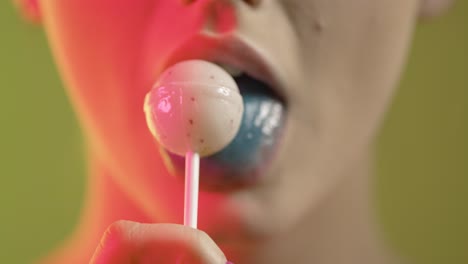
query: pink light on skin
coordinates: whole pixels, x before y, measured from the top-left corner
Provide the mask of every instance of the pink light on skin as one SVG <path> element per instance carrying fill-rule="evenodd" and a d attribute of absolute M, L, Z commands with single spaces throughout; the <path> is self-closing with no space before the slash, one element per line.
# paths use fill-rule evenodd
<path fill-rule="evenodd" d="M 174 171 L 164 166 L 164 156 L 157 152 L 159 148 L 148 130 L 142 108 L 145 96 L 163 69 L 169 54 L 202 31 L 207 25 L 204 13 L 211 2 L 215 3 L 223 1 L 202 1 L 190 7 L 195 10 L 186 16 L 178 15 L 182 9 L 189 7 L 182 5 L 180 1 L 162 1 L 144 0 L 138 1 L 83 0 L 79 1 L 41 1 L 43 23 L 60 73 L 83 130 L 89 153 L 88 160 L 98 168 L 89 174 L 89 185 L 94 186 L 103 173 L 115 186 L 114 196 L 120 195 L 130 200 L 128 208 L 122 206 L 118 212 L 105 212 L 102 208 L 116 208 L 114 204 L 92 189 L 84 210 L 82 224 L 77 231 L 80 241 L 91 239 L 87 244 L 93 245 L 102 233 L 111 222 L 120 219 L 127 219 L 142 222 L 159 222 L 182 223 L 184 208 L 184 185 L 180 178 L 170 176 Z M 235 232 L 235 212 L 230 216 L 226 216 L 225 194 L 200 193 L 199 200 L 200 205 L 198 227 L 211 233 L 224 232 Z M 226 15 L 219 28 L 232 30 L 235 26 L 234 15 Z M 217 46 L 215 38 L 205 46 L 193 47 L 201 51 Z M 232 229 L 217 223 L 226 223 L 225 217 L 229 217 Z M 223 6 L 224 13 L 233 13 L 228 7 Z M 169 24 L 172 30 L 167 30 Z"/>

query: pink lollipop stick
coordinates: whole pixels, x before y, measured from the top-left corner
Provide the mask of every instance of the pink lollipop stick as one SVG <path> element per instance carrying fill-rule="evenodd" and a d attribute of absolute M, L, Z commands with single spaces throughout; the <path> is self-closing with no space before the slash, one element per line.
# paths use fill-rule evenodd
<path fill-rule="evenodd" d="M 185 160 L 185 191 L 184 214 L 184 225 L 197 229 L 198 200 L 199 186 L 199 168 L 200 158 L 199 154 L 195 152 L 190 151 L 186 153 Z"/>

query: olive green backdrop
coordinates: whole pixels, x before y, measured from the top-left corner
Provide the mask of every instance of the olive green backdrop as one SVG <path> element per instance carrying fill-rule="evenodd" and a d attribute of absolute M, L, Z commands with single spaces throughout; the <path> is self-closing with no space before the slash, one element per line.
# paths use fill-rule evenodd
<path fill-rule="evenodd" d="M 459 0 L 457 6 L 450 15 L 419 26 L 407 71 L 381 134 L 378 146 L 378 191 L 380 214 L 389 238 L 398 250 L 412 259 L 414 263 L 429 264 L 468 264 L 468 24 L 468 0 Z M 84 162 L 79 129 L 52 61 L 43 32 L 39 26 L 30 25 L 19 18 L 9 0 L 1 0 L 0 5 L 0 263 L 28 263 L 50 249 L 71 231 L 79 215 L 80 203 L 84 189 Z"/>

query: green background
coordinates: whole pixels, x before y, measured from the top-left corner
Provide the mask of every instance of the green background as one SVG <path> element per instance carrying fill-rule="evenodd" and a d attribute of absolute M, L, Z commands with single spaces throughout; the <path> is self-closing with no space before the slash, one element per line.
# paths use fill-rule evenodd
<path fill-rule="evenodd" d="M 468 50 L 468 1 L 460 0 L 449 15 L 421 25 L 417 29 L 415 41 L 408 67 L 379 139 L 377 164 L 378 176 L 378 191 L 380 214 L 389 238 L 401 253 L 410 257 L 414 263 L 429 264 L 457 264 L 468 263 Z M 84 163 L 79 129 L 52 61 L 43 32 L 39 26 L 30 25 L 20 19 L 9 1 L 1 0 L 0 5 L 0 214 L 0 263 L 29 263 L 61 241 L 72 229 L 77 220 L 84 189 Z"/>

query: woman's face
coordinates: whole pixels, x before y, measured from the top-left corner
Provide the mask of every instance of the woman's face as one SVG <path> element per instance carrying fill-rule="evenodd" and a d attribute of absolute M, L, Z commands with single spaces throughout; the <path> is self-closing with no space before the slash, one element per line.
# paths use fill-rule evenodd
<path fill-rule="evenodd" d="M 382 118 L 397 82 L 418 10 L 418 1 L 414 0 L 318 0 L 236 1 L 196 0 L 190 3 L 174 0 L 72 0 L 66 1 L 50 0 L 41 2 L 42 16 L 54 54 L 92 151 L 130 198 L 140 205 L 154 221 L 181 223 L 183 216 L 183 177 L 170 175 L 158 146 L 148 131 L 143 112 L 143 98 L 164 68 L 178 60 L 194 58 L 217 61 L 222 60 L 255 70 L 264 62 L 272 77 L 258 76 L 281 88 L 285 121 L 278 136 L 281 140 L 266 156 L 274 162 L 261 161 L 253 165 L 260 180 L 230 189 L 204 190 L 200 194 L 199 227 L 221 242 L 231 239 L 255 239 L 288 229 L 312 210 L 337 183 L 344 180 L 354 164 L 365 155 Z M 251 63 L 236 42 L 240 41 L 260 55 Z"/>

